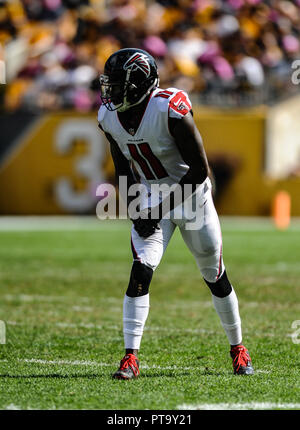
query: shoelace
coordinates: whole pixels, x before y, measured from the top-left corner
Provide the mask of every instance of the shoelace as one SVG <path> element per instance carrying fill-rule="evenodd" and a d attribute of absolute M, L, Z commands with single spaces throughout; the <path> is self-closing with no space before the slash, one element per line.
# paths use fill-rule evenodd
<path fill-rule="evenodd" d="M 121 360 L 120 365 L 120 370 L 122 370 L 126 369 L 130 366 L 135 376 L 136 376 L 138 372 L 138 368 L 135 357 L 134 356 L 130 354 L 131 355 L 127 355 Z"/>
<path fill-rule="evenodd" d="M 234 359 L 233 362 L 236 367 L 237 365 L 237 372 L 239 369 L 242 365 L 247 366 L 250 359 L 250 357 L 245 347 L 237 347 L 232 349 L 233 353 L 237 354 Z"/>

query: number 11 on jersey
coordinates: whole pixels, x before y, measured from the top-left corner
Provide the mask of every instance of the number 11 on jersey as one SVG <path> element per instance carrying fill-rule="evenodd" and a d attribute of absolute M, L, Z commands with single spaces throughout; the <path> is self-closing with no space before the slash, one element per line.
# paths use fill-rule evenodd
<path fill-rule="evenodd" d="M 139 165 L 144 174 L 146 179 L 149 180 L 160 179 L 164 178 L 168 176 L 168 174 L 160 161 L 154 154 L 151 149 L 150 145 L 145 142 L 137 145 L 135 144 L 128 144 L 129 151 L 132 157 Z"/>

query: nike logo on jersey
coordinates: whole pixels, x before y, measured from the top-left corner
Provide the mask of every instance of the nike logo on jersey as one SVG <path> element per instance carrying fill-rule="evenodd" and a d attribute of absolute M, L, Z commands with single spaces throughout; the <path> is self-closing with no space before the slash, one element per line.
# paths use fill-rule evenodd
<path fill-rule="evenodd" d="M 178 106 L 181 101 L 181 97 L 178 101 L 179 102 L 173 102 L 173 106 L 176 106 L 174 107 Z"/>
<path fill-rule="evenodd" d="M 188 106 L 180 99 L 177 103 L 173 103 L 173 107 L 174 105 L 177 111 L 181 111 L 188 110 Z"/>
<path fill-rule="evenodd" d="M 185 94 L 181 91 L 180 91 L 171 99 L 170 104 L 170 108 L 182 115 L 184 116 L 185 115 L 191 110 L 191 106 Z"/>

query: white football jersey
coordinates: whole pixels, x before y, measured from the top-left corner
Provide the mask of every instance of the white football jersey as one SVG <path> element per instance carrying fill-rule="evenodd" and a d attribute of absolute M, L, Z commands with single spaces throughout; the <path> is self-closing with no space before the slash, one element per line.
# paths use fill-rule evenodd
<path fill-rule="evenodd" d="M 191 102 L 185 92 L 175 88 L 169 88 L 165 90 L 157 88 L 152 93 L 139 126 L 134 135 L 127 132 L 119 121 L 117 111 L 108 111 L 104 105 L 101 106 L 98 113 L 98 120 L 103 130 L 111 135 L 118 145 L 120 149 L 127 159 L 132 161 L 141 178 L 142 183 L 149 186 L 151 184 L 161 184 L 165 183 L 169 185 L 179 182 L 182 177 L 186 174 L 189 168 L 182 158 L 168 127 L 168 117 L 181 118 L 191 110 Z"/>

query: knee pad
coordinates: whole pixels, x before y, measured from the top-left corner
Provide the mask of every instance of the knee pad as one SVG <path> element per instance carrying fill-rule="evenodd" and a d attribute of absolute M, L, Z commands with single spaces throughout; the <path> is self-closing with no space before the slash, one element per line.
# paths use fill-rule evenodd
<path fill-rule="evenodd" d="M 138 261 L 134 261 L 132 268 L 128 287 L 126 293 L 127 296 L 131 297 L 135 297 L 142 296 L 148 294 L 150 285 L 152 278 L 153 274 L 153 270 L 149 267 L 143 264 Z"/>
<path fill-rule="evenodd" d="M 199 268 L 202 275 L 206 282 L 215 283 L 220 277 L 220 275 L 224 273 L 225 268 L 221 252 L 221 247 L 218 249 L 214 248 L 212 252 L 203 254 L 196 257 L 196 262 Z"/>
<path fill-rule="evenodd" d="M 213 295 L 217 297 L 223 298 L 227 296 L 231 293 L 232 289 L 232 287 L 227 277 L 226 270 L 224 270 L 223 275 L 214 283 L 208 281 L 204 278 L 203 278 L 206 283 L 210 289 Z"/>

